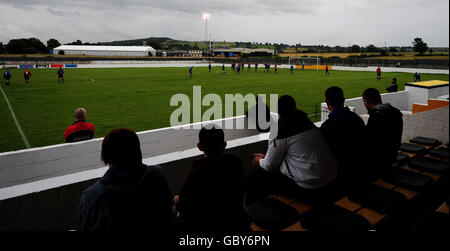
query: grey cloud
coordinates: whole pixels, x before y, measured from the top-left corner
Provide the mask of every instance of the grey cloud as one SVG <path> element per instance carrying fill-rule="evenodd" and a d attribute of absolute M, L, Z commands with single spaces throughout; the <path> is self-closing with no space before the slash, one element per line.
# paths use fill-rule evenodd
<path fill-rule="evenodd" d="M 56 8 L 52 7 L 48 7 L 47 9 L 46 7 L 46 11 L 53 15 L 58 16 L 64 17 L 65 16 L 71 16 L 69 15 L 76 16 L 80 16 L 80 12 L 77 10 L 71 10 Z"/>
<path fill-rule="evenodd" d="M 0 0 L 1 15 L 0 19 L 5 31 L 0 33 L 0 41 L 7 42 L 12 38 L 34 36 L 41 39 L 56 38 L 64 43 L 78 39 L 91 42 L 130 39 L 154 36 L 166 36 L 178 39 L 195 40 L 200 41 L 204 39 L 204 22 L 201 17 L 203 11 L 211 12 L 211 19 L 208 24 L 210 32 L 217 41 L 246 41 L 336 45 L 348 45 L 349 42 L 363 45 L 388 42 L 388 45 L 410 45 L 413 37 L 422 37 L 431 46 L 448 46 L 449 38 L 449 4 L 448 0 L 322 0 L 230 0 L 226 1 L 212 0 L 208 1 L 194 0 L 185 1 L 179 0 L 156 1 L 152 0 L 42 0 Z"/>
<path fill-rule="evenodd" d="M 141 0 L 130 0 L 126 1 L 116 0 L 98 0 L 94 1 L 90 0 L 75 1 L 65 0 L 49 0 L 36 2 L 32 0 L 21 0 L 7 1 L 1 0 L 0 3 L 11 5 L 17 8 L 36 6 L 44 6 L 63 9 L 77 8 L 79 9 L 90 8 L 94 8 L 100 11 L 107 11 L 111 9 L 121 9 L 125 10 L 132 9 L 156 9 L 162 11 L 173 12 L 187 14 L 197 14 L 206 11 L 217 13 L 255 14 L 268 12 L 281 14 L 284 13 L 313 13 L 315 9 L 321 5 L 319 1 L 315 0 L 299 0 L 295 1 L 285 0 L 274 1 L 268 0 L 249 0 L 245 1 L 239 0 L 227 0 L 229 1 L 213 0 L 208 1 L 200 0 L 192 0 L 188 1 L 180 0 L 155 1 Z"/>

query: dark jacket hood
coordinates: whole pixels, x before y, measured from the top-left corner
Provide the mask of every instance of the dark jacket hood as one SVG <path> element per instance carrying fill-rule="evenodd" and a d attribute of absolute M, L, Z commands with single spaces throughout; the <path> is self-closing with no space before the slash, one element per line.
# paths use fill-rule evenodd
<path fill-rule="evenodd" d="M 388 103 L 384 103 L 386 104 L 378 104 L 372 109 L 368 111 L 368 114 L 371 115 L 384 115 L 388 116 L 393 115 L 400 113 L 401 115 L 401 111 Z"/>
<path fill-rule="evenodd" d="M 291 114 L 280 116 L 278 123 L 278 134 L 276 139 L 282 139 L 287 138 L 300 133 L 307 131 L 316 127 L 308 118 L 307 114 L 301 110 L 297 110 Z"/>
<path fill-rule="evenodd" d="M 119 164 L 112 165 L 105 174 L 99 181 L 108 192 L 119 193 L 131 193 L 136 190 L 140 188 L 145 182 L 145 177 L 149 174 L 150 170 L 144 164 L 140 163 L 134 167 L 130 167 Z"/>

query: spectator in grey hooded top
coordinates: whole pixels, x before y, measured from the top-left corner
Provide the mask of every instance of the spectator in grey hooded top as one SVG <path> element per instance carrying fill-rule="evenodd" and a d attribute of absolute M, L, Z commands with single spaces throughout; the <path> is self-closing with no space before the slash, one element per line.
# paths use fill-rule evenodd
<path fill-rule="evenodd" d="M 337 164 L 331 152 L 318 128 L 310 121 L 305 113 L 297 109 L 295 101 L 291 96 L 286 95 L 279 98 L 278 103 L 278 111 L 279 115 L 278 126 L 278 134 L 276 139 L 269 141 L 268 149 L 266 154 L 256 154 L 252 164 L 261 168 L 254 175 L 254 180 L 250 182 L 254 184 L 249 189 L 249 193 L 247 199 L 247 205 L 264 198 L 269 194 L 273 192 L 285 194 L 294 196 L 300 199 L 311 200 L 321 199 L 325 194 L 330 185 L 335 179 L 337 175 Z"/>

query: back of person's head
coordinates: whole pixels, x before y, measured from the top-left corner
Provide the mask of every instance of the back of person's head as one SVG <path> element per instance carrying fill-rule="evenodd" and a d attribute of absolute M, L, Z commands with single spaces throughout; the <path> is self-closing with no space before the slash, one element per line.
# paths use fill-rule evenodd
<path fill-rule="evenodd" d="M 77 108 L 74 112 L 75 117 L 77 120 L 81 120 L 86 118 L 86 109 L 84 108 Z"/>
<path fill-rule="evenodd" d="M 207 155 L 214 155 L 219 154 L 225 149 L 226 145 L 226 143 L 224 139 L 224 133 L 222 129 L 215 125 L 214 126 L 209 128 L 203 127 L 202 128 L 199 133 L 199 139 L 198 148 L 202 151 Z"/>
<path fill-rule="evenodd" d="M 392 83 L 397 83 L 397 79 L 395 77 L 392 79 Z"/>
<path fill-rule="evenodd" d="M 139 139 L 137 135 L 133 130 L 126 128 L 118 128 L 110 131 L 104 138 L 102 143 L 101 158 L 103 162 L 107 165 L 120 164 L 124 165 L 127 164 L 131 164 L 130 167 L 137 166 L 134 164 L 138 164 L 142 162 L 142 156 Z"/>
<path fill-rule="evenodd" d="M 327 104 L 335 108 L 340 108 L 344 106 L 344 102 L 345 100 L 343 91 L 340 87 L 334 86 L 329 88 L 325 91 L 325 99 Z"/>
<path fill-rule="evenodd" d="M 375 105 L 382 103 L 382 101 L 380 93 L 377 89 L 373 88 L 367 88 L 363 93 L 363 100 L 368 103 Z"/>
<path fill-rule="evenodd" d="M 293 113 L 297 110 L 296 103 L 293 97 L 288 95 L 282 95 L 278 100 L 278 113 L 281 115 L 287 115 Z"/>

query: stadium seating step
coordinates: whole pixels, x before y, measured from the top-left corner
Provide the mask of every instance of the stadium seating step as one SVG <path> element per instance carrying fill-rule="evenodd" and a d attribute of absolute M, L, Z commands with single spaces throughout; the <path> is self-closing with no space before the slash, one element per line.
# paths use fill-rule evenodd
<path fill-rule="evenodd" d="M 435 149 L 430 152 L 430 155 L 440 158 L 443 158 L 448 159 L 449 157 L 449 148 L 445 147 L 442 147 Z"/>
<path fill-rule="evenodd" d="M 410 200 L 416 197 L 419 193 L 419 192 L 407 189 L 403 187 L 396 187 L 393 191 L 397 192 L 401 194 L 408 200 Z"/>
<path fill-rule="evenodd" d="M 305 228 L 310 231 L 368 231 L 370 227 L 369 221 L 364 217 L 351 211 L 341 207 L 334 205 L 320 205 L 322 206 L 317 206 L 305 213 L 301 217 L 301 225 Z"/>
<path fill-rule="evenodd" d="M 434 232 L 438 233 L 447 232 L 450 225 L 450 215 L 442 212 L 433 212 L 425 217 L 416 227 L 415 229 L 416 231 L 425 232 Z"/>
<path fill-rule="evenodd" d="M 412 153 L 421 153 L 425 151 L 426 150 L 425 146 L 419 145 L 408 143 L 402 143 L 399 149 L 402 151 Z"/>
<path fill-rule="evenodd" d="M 448 204 L 444 202 L 436 211 L 436 212 L 440 212 L 448 214 L 450 213 L 449 210 L 449 206 Z"/>
<path fill-rule="evenodd" d="M 274 198 L 271 197 L 264 200 L 257 202 L 246 207 L 246 211 L 253 220 L 254 223 L 260 227 L 272 231 L 279 231 L 288 227 L 300 220 L 299 215 L 295 208 L 284 203 Z"/>
<path fill-rule="evenodd" d="M 362 216 L 366 219 L 367 219 L 371 226 L 375 226 L 376 225 L 386 218 L 389 215 L 382 213 L 378 212 L 369 208 L 363 208 L 357 212 L 357 214 Z"/>
<path fill-rule="evenodd" d="M 427 171 L 441 173 L 447 172 L 449 168 L 448 161 L 447 163 L 433 158 L 427 157 L 424 157 L 414 160 L 409 163 L 409 167 Z"/>
<path fill-rule="evenodd" d="M 422 145 L 432 146 L 436 146 L 442 143 L 439 140 L 432 138 L 418 136 L 410 140 L 410 143 L 414 143 Z"/>
<path fill-rule="evenodd" d="M 307 231 L 302 225 L 300 221 L 297 222 L 290 226 L 282 230 L 285 231 Z"/>
<path fill-rule="evenodd" d="M 398 168 L 396 168 L 392 170 L 392 171 L 389 175 L 385 177 L 385 180 L 396 185 L 411 189 L 416 191 L 420 191 L 426 188 L 431 184 L 434 182 L 433 178 L 429 177 L 429 176 L 411 171 Z"/>
<path fill-rule="evenodd" d="M 351 211 L 354 212 L 362 208 L 362 205 L 359 204 L 348 199 L 350 198 L 347 197 L 345 197 L 341 199 L 334 203 L 336 205 Z"/>
<path fill-rule="evenodd" d="M 381 187 L 377 185 L 372 184 L 353 192 L 348 195 L 349 199 L 364 206 L 378 211 L 382 213 L 390 213 L 396 210 L 404 204 L 408 199 L 402 194 L 396 191 Z"/>
<path fill-rule="evenodd" d="M 397 155 L 397 157 L 394 165 L 397 166 L 398 166 L 408 163 L 409 160 L 411 159 L 410 156 L 404 153 L 398 152 Z"/>

